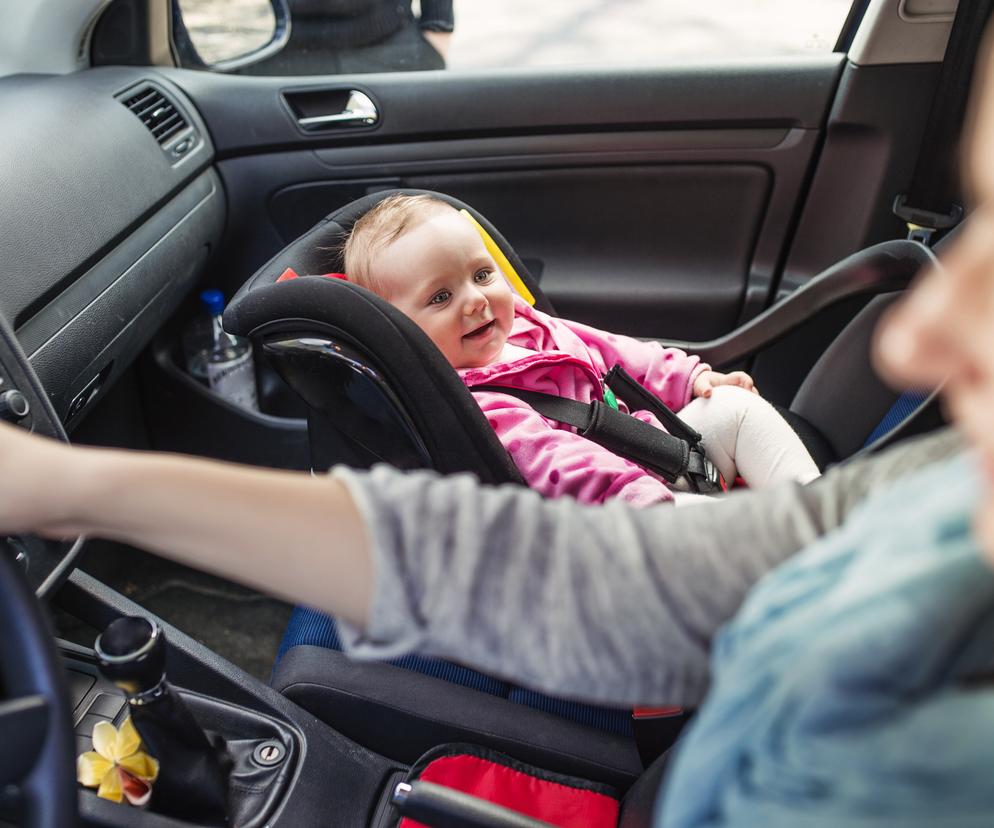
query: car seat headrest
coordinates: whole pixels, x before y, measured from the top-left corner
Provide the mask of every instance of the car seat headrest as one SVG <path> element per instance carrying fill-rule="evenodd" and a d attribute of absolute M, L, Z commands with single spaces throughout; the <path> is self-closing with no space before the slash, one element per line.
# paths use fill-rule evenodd
<path fill-rule="evenodd" d="M 519 257 L 499 232 L 484 216 L 460 200 L 441 193 L 415 189 L 393 189 L 374 193 L 354 201 L 336 210 L 296 240 L 279 252 L 245 283 L 232 300 L 232 305 L 241 299 L 242 295 L 262 285 L 273 284 L 288 267 L 300 275 L 343 272 L 342 248 L 356 221 L 376 205 L 391 195 L 428 195 L 451 204 L 456 210 L 465 210 L 479 226 L 496 247 L 496 252 L 505 257 L 511 272 L 520 279 L 521 287 L 533 297 L 536 309 L 553 314 L 554 310 Z"/>

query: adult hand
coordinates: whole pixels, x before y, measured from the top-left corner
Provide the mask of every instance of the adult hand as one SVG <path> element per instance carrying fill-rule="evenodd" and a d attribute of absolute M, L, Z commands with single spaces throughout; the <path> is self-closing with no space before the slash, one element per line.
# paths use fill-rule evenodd
<path fill-rule="evenodd" d="M 694 397 L 700 397 L 709 398 L 714 388 L 725 385 L 737 386 L 757 394 L 759 393 L 750 375 L 742 371 L 737 371 L 725 373 L 708 370 L 701 373 L 694 381 L 693 390 Z"/>
<path fill-rule="evenodd" d="M 36 533 L 51 537 L 68 537 L 74 535 L 73 528 L 68 521 L 69 506 L 66 494 L 76 477 L 76 459 L 85 455 L 85 450 L 77 451 L 58 441 L 33 435 L 23 429 L 0 422 L 0 534 Z"/>
<path fill-rule="evenodd" d="M 445 59 L 449 50 L 452 34 L 451 32 L 442 32 L 427 30 L 422 30 L 422 34 L 429 44 Z"/>
<path fill-rule="evenodd" d="M 76 447 L 0 423 L 0 534 L 34 533 L 53 538 L 100 537 L 127 543 L 268 592 L 289 601 L 303 602 L 362 626 L 369 615 L 373 589 L 372 557 L 365 522 L 344 484 L 332 477 L 262 469 L 173 454 Z"/>

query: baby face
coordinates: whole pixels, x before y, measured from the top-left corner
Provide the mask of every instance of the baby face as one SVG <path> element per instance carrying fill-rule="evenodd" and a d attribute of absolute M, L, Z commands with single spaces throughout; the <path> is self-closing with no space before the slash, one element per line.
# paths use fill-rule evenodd
<path fill-rule="evenodd" d="M 454 210 L 440 210 L 377 253 L 371 262 L 370 273 L 386 299 L 410 317 L 431 339 L 451 364 L 457 369 L 480 367 L 490 364 L 498 358 L 510 332 L 513 319 L 513 294 L 474 227 Z"/>
<path fill-rule="evenodd" d="M 975 96 L 972 129 L 968 135 L 966 162 L 973 197 L 984 206 L 973 212 L 956 241 L 942 253 L 943 270 L 925 274 L 883 323 L 877 341 L 877 362 L 883 371 L 905 385 L 934 387 L 945 380 L 943 395 L 951 416 L 979 453 L 987 482 L 987 492 L 976 518 L 976 536 L 994 563 L 994 345 L 994 84 L 990 79 L 994 71 L 994 62 L 981 60 L 980 93 Z"/>

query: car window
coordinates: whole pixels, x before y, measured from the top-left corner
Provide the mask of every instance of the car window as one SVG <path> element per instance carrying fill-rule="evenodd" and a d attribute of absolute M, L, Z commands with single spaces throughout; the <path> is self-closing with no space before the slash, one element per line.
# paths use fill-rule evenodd
<path fill-rule="evenodd" d="M 449 68 L 460 69 L 566 66 L 660 66 L 687 61 L 801 55 L 834 50 L 853 0 L 712 0 L 703 4 L 680 0 L 500 0 L 274 0 L 286 9 L 289 20 L 289 38 L 278 52 L 244 70 L 256 74 L 327 74 Z M 190 39 L 204 64 L 210 65 L 258 47 L 274 32 L 273 0 L 176 0 Z"/>

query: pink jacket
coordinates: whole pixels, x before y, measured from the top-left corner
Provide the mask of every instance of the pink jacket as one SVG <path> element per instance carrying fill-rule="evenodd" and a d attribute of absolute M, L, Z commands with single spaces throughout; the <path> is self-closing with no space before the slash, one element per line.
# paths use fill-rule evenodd
<path fill-rule="evenodd" d="M 603 397 L 602 375 L 619 363 L 636 379 L 677 412 L 691 400 L 694 379 L 709 366 L 680 350 L 605 332 L 578 323 L 551 317 L 515 298 L 515 317 L 508 343 L 537 353 L 479 368 L 458 371 L 466 386 L 497 384 L 563 396 L 586 403 Z M 569 495 L 585 503 L 600 503 L 617 497 L 640 507 L 672 499 L 672 494 L 660 477 L 576 434 L 570 427 L 545 418 L 521 400 L 498 392 L 480 391 L 473 394 L 529 486 L 549 497 Z M 652 413 L 640 410 L 629 413 L 663 430 L 663 427 Z"/>

